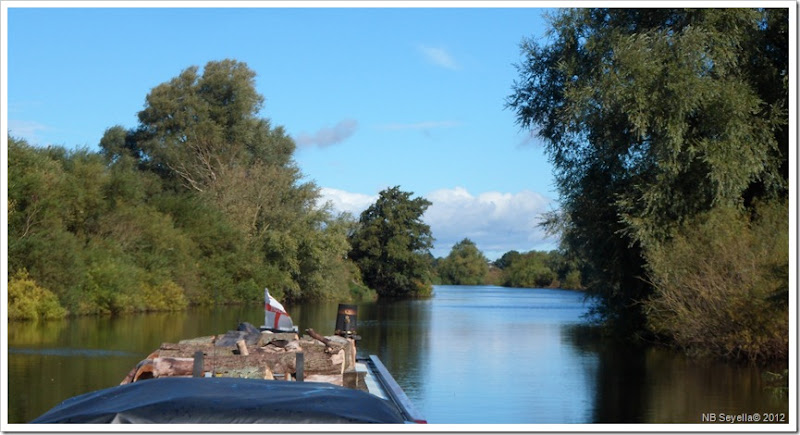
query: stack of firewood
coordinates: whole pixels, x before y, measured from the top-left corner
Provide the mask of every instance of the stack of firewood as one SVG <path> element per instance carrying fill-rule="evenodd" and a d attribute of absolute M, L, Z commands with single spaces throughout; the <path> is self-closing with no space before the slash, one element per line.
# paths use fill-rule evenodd
<path fill-rule="evenodd" d="M 164 343 L 129 372 L 121 384 L 162 377 L 188 377 L 192 376 L 252 378 L 272 380 L 298 380 L 328 383 L 363 389 L 363 377 L 356 372 L 356 348 L 354 340 L 336 335 L 324 337 L 309 328 L 302 337 L 295 333 L 275 333 L 268 331 L 260 331 L 248 324 L 241 324 L 238 331 L 230 331 L 223 335 L 201 337 L 173 343 Z M 297 367 L 297 361 L 302 361 L 302 367 Z"/>

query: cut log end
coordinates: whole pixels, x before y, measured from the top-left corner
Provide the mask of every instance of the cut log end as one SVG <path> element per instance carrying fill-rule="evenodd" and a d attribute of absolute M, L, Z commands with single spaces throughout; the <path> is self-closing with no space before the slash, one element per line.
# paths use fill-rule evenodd
<path fill-rule="evenodd" d="M 243 339 L 236 342 L 237 347 L 240 355 L 246 356 L 250 355 L 249 354 L 245 340 L 244 341 Z"/>

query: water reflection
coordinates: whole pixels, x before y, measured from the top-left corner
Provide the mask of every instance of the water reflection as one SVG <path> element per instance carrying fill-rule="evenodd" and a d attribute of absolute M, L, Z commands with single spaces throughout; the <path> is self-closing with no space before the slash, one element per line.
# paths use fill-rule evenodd
<path fill-rule="evenodd" d="M 27 348 L 12 348 L 14 347 L 8 349 L 8 353 L 13 354 L 41 355 L 62 356 L 66 357 L 70 356 L 93 357 L 101 358 L 110 357 L 125 357 L 136 356 L 137 354 L 130 352 L 109 350 L 87 349 L 61 348 L 47 348 L 43 349 Z"/>
<path fill-rule="evenodd" d="M 430 352 L 425 358 L 428 364 L 421 380 L 425 393 L 418 403 L 430 423 L 579 423 L 588 419 L 590 397 L 587 393 L 585 364 L 591 364 L 591 358 L 582 358 L 573 348 L 564 345 L 559 330 L 564 323 L 577 322 L 584 311 L 582 295 L 572 292 L 492 287 L 459 287 L 437 286 L 435 298 L 431 301 Z"/>
<path fill-rule="evenodd" d="M 9 360 L 8 364 L 9 396 L 8 414 L 10 423 L 20 423 L 30 421 L 67 398 L 84 393 L 117 385 L 133 366 L 164 342 L 176 342 L 182 339 L 219 333 L 235 328 L 240 320 L 263 321 L 263 306 L 227 307 L 213 309 L 196 309 L 175 313 L 153 313 L 114 317 L 83 317 L 67 320 L 43 322 L 13 322 L 9 324 Z"/>
<path fill-rule="evenodd" d="M 593 385 L 594 395 L 591 423 L 701 423 L 701 414 L 706 413 L 724 413 L 728 414 L 776 412 L 788 413 L 787 399 L 771 393 L 761 379 L 762 368 L 707 359 L 690 358 L 680 353 L 653 346 L 638 347 L 603 339 L 584 326 L 574 325 L 564 329 L 564 338 L 583 354 L 596 356 L 596 365 L 587 367 L 587 375 Z"/>
<path fill-rule="evenodd" d="M 415 300 L 413 301 L 385 301 L 359 305 L 359 335 L 363 338 L 358 342 L 359 355 L 375 354 L 379 356 L 401 386 L 407 387 L 406 392 L 412 400 L 418 400 L 423 394 L 421 388 L 425 384 L 419 380 L 425 371 L 425 356 L 429 354 L 430 319 L 430 300 Z"/>
<path fill-rule="evenodd" d="M 758 368 L 718 362 L 687 359 L 682 354 L 651 347 L 638 348 L 604 341 L 581 325 L 587 308 L 582 293 L 561 290 L 436 286 L 433 299 L 358 303 L 359 354 L 377 354 L 430 423 L 698 423 L 701 413 L 788 412 L 788 399 L 765 391 Z M 245 320 L 259 327 L 264 321 L 263 305 L 244 306 L 101 318 L 80 318 L 55 322 L 9 323 L 9 423 L 28 422 L 68 397 L 118 384 L 131 367 L 165 342 L 226 332 Z M 296 325 L 328 335 L 334 333 L 338 302 L 286 305 Z"/>

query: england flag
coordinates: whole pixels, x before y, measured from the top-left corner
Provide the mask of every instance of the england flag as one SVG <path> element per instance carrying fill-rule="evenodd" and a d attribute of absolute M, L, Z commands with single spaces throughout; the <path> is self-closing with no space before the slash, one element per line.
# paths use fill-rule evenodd
<path fill-rule="evenodd" d="M 265 324 L 263 328 L 269 330 L 279 332 L 290 332 L 295 331 L 292 320 L 282 305 L 270 295 L 268 289 L 265 287 Z"/>

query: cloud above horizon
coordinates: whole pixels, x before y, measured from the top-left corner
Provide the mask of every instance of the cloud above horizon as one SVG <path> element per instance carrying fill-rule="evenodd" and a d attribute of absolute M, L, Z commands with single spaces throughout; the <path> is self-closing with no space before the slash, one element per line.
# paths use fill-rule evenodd
<path fill-rule="evenodd" d="M 461 68 L 454 58 L 446 49 L 439 47 L 435 47 L 422 44 L 418 46 L 418 47 L 428 61 L 440 67 L 452 70 L 460 70 Z"/>
<path fill-rule="evenodd" d="M 526 251 L 534 249 L 551 249 L 555 243 L 554 239 L 548 237 L 538 225 L 541 221 L 543 213 L 548 211 L 552 201 L 538 193 L 526 190 L 516 193 L 486 192 L 474 195 L 462 187 L 449 189 L 441 189 L 430 193 L 425 197 L 433 203 L 424 216 L 426 222 L 430 225 L 437 240 L 435 256 L 446 256 L 454 244 L 466 238 L 472 240 L 491 260 L 511 250 Z"/>
<path fill-rule="evenodd" d="M 354 193 L 332 188 L 322 187 L 320 190 L 320 198 L 317 205 L 328 203 L 333 207 L 334 212 L 338 213 L 347 212 L 357 217 L 372 204 L 378 199 L 378 195 L 369 195 L 358 193 Z"/>
<path fill-rule="evenodd" d="M 346 119 L 341 121 L 332 127 L 323 127 L 313 134 L 302 133 L 295 137 L 295 141 L 299 147 L 312 147 L 316 146 L 322 148 L 327 147 L 342 142 L 353 135 L 356 131 L 359 123 L 353 119 Z"/>
<path fill-rule="evenodd" d="M 8 132 L 10 136 L 24 139 L 32 145 L 39 145 L 41 141 L 38 134 L 40 132 L 46 131 L 50 129 L 49 127 L 43 124 L 33 121 L 18 120 L 14 119 L 8 119 Z"/>
<path fill-rule="evenodd" d="M 554 248 L 557 241 L 546 235 L 542 229 L 538 227 L 542 213 L 549 211 L 551 200 L 538 193 L 526 190 L 516 193 L 486 192 L 474 195 L 462 187 L 457 187 L 450 189 L 439 189 L 424 196 L 433 203 L 422 218 L 429 225 L 436 240 L 432 252 L 435 257 L 447 256 L 453 245 L 465 238 L 472 240 L 489 259 L 494 259 L 511 250 L 523 252 L 535 249 L 549 250 Z M 329 201 L 336 212 L 349 212 L 355 217 L 377 200 L 378 196 L 355 193 L 329 188 L 321 188 L 321 203 Z"/>

